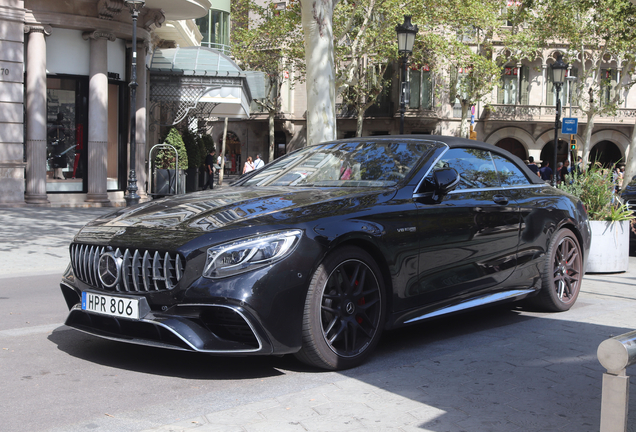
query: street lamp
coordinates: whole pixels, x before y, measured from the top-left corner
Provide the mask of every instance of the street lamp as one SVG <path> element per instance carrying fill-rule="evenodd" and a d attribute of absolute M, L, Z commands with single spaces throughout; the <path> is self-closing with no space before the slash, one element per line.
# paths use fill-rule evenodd
<path fill-rule="evenodd" d="M 412 53 L 415 37 L 418 31 L 418 26 L 411 23 L 411 16 L 407 15 L 404 15 L 404 23 L 396 26 L 396 29 L 398 41 L 398 51 L 402 56 L 402 62 L 403 66 L 402 71 L 401 85 L 400 108 L 401 115 L 400 124 L 400 134 L 404 134 L 404 121 L 407 99 L 409 96 L 408 91 L 408 83 L 406 82 L 407 64 L 407 57 Z"/>
<path fill-rule="evenodd" d="M 554 85 L 556 90 L 556 110 L 555 131 L 553 155 L 553 167 L 552 186 L 556 187 L 557 183 L 557 154 L 561 108 L 561 104 L 559 94 L 561 87 L 565 81 L 565 77 L 568 67 L 567 63 L 563 62 L 561 53 L 557 53 L 557 61 L 551 65 L 552 76 Z"/>
<path fill-rule="evenodd" d="M 130 10 L 132 17 L 132 55 L 130 92 L 130 167 L 127 191 L 125 198 L 127 206 L 131 206 L 139 203 L 140 197 L 137 193 L 138 188 L 135 168 L 136 166 L 136 89 L 138 85 L 136 81 L 137 51 L 136 53 L 137 39 L 137 20 L 140 12 L 145 4 L 145 0 L 124 0 Z"/>

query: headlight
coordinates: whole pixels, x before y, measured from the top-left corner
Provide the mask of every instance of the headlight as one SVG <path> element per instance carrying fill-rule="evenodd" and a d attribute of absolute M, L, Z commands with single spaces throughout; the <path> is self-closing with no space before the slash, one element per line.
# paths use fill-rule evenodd
<path fill-rule="evenodd" d="M 296 247 L 302 234 L 302 230 L 289 230 L 236 241 L 209 248 L 207 252 L 207 260 L 203 273 L 203 277 L 212 278 L 222 278 L 264 267 L 280 260 L 289 255 Z"/>

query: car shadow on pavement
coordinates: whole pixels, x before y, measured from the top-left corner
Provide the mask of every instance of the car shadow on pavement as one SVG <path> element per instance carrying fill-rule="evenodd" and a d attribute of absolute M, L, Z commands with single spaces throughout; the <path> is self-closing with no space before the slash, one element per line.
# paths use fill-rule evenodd
<path fill-rule="evenodd" d="M 584 432 L 599 431 L 602 375 L 606 371 L 597 360 L 596 351 L 602 340 L 633 330 L 629 328 L 614 327 L 576 321 L 576 316 L 593 303 L 579 300 L 576 305 L 566 314 L 537 312 L 514 306 L 500 306 L 448 317 L 387 334 L 371 361 L 359 368 L 341 373 L 371 386 L 371 392 L 390 403 L 411 405 L 413 409 L 404 413 L 418 419 L 409 430 L 444 431 L 514 431 L 533 432 L 558 430 Z M 636 389 L 631 387 L 630 425 L 636 425 Z M 391 371 L 385 374 L 378 372 L 383 370 Z"/>
<path fill-rule="evenodd" d="M 277 358 L 269 357 L 220 357 L 205 354 L 143 346 L 108 340 L 94 336 L 66 327 L 59 327 L 48 336 L 49 340 L 57 345 L 58 349 L 74 357 L 97 364 L 113 368 L 148 374 L 196 380 L 226 380 L 249 379 L 275 376 L 283 373 L 275 369 Z"/>
<path fill-rule="evenodd" d="M 446 431 L 466 431 L 539 432 L 560 430 L 581 432 L 598 431 L 600 416 L 602 368 L 596 357 L 597 346 L 606 338 L 627 332 L 632 329 L 584 322 L 604 299 L 590 297 L 582 299 L 567 313 L 543 313 L 512 304 L 502 305 L 450 316 L 385 333 L 373 356 L 360 367 L 323 376 L 320 383 L 330 383 L 320 388 L 335 413 L 349 410 L 340 398 L 355 398 L 351 405 L 370 407 L 379 413 L 390 409 L 391 415 L 384 418 L 379 414 L 374 427 L 400 427 L 403 421 L 405 430 Z M 191 380 L 243 380 L 284 375 L 288 373 L 316 373 L 321 371 L 303 365 L 292 356 L 226 358 L 133 345 L 100 339 L 62 326 L 48 337 L 59 349 L 74 357 L 101 365 L 140 373 L 179 377 Z M 636 421 L 636 387 L 631 387 L 630 425 Z M 608 314 L 618 299 L 607 299 Z"/>

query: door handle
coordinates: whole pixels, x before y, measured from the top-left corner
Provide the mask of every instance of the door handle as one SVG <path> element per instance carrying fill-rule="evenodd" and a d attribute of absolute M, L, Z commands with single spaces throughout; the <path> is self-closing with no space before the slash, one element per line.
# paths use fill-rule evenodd
<path fill-rule="evenodd" d="M 503 195 L 494 195 L 493 197 L 493 201 L 497 204 L 504 205 L 508 204 L 509 201 L 507 197 Z"/>

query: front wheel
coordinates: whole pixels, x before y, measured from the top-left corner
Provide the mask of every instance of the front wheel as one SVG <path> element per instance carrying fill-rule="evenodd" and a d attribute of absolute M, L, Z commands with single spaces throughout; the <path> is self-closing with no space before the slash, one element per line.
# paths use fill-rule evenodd
<path fill-rule="evenodd" d="M 569 310 L 573 306 L 579 294 L 584 272 L 583 268 L 583 259 L 579 243 L 573 232 L 568 229 L 560 229 L 551 240 L 544 264 L 544 270 L 542 276 L 542 288 L 537 297 L 538 303 L 547 310 L 556 312 Z"/>
<path fill-rule="evenodd" d="M 360 248 L 348 246 L 337 250 L 326 258 L 313 275 L 306 298 L 302 332 L 303 340 L 302 349 L 295 355 L 303 362 L 318 367 L 333 370 L 347 369 L 359 365 L 368 357 L 380 338 L 385 316 L 385 291 L 381 272 L 371 256 Z"/>

